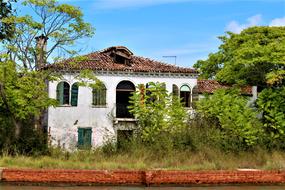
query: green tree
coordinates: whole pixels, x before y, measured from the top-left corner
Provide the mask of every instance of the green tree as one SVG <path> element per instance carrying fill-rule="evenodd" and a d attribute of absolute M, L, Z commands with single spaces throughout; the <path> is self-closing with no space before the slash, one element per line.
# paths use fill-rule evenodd
<path fill-rule="evenodd" d="M 23 5 L 28 7 L 34 13 L 33 17 L 29 15 L 14 17 L 12 16 L 2 20 L 6 24 L 15 23 L 16 25 L 15 37 L 9 42 L 5 42 L 5 47 L 8 51 L 10 55 L 10 59 L 16 62 L 20 66 L 29 70 L 37 70 L 49 63 L 48 60 L 53 62 L 58 61 L 58 56 L 54 54 L 55 50 L 63 52 L 73 56 L 77 51 L 70 49 L 77 40 L 87 37 L 91 37 L 94 33 L 94 30 L 91 25 L 83 21 L 83 14 L 79 8 L 66 4 L 60 4 L 55 0 L 25 0 Z"/>
<path fill-rule="evenodd" d="M 263 116 L 263 121 L 264 127 L 268 135 L 268 139 L 270 144 L 274 146 L 285 147 L 283 144 L 284 144 L 285 134 L 285 86 L 278 88 L 269 88 L 262 91 L 259 95 L 257 102 L 260 111 L 262 112 Z"/>
<path fill-rule="evenodd" d="M 211 120 L 214 125 L 215 122 L 218 126 L 211 126 L 216 127 L 222 130 L 224 134 L 220 139 L 227 139 L 228 143 L 236 141 L 237 146 L 245 147 L 249 147 L 257 144 L 262 136 L 262 129 L 261 124 L 257 117 L 258 112 L 249 107 L 248 106 L 248 99 L 242 96 L 241 95 L 239 90 L 235 89 L 222 89 L 215 91 L 213 95 L 206 96 L 205 98 L 199 101 L 197 105 L 198 107 L 197 111 L 201 116 Z M 227 146 L 227 142 L 223 144 Z"/>
<path fill-rule="evenodd" d="M 2 19 L 7 18 L 11 16 L 12 16 L 13 11 L 12 9 L 11 2 L 16 2 L 13 0 L 4 1 L 6 0 L 0 0 L 0 8 L 1 6 L 0 15 L 0 41 L 4 40 L 8 40 L 12 38 L 14 33 L 14 24 L 12 23 L 8 23 L 2 22 Z"/>
<path fill-rule="evenodd" d="M 219 48 L 218 52 L 210 54 L 207 60 L 202 61 L 202 60 L 199 61 L 193 66 L 201 72 L 201 77 L 206 78 L 214 78 L 223 83 L 232 84 L 254 85 L 259 87 L 264 88 L 268 85 L 272 85 L 277 86 L 284 85 L 285 67 L 285 27 L 267 27 L 253 27 L 243 30 L 240 34 L 236 34 L 229 32 L 224 36 L 218 38 L 222 41 L 222 43 Z"/>
<path fill-rule="evenodd" d="M 141 134 L 142 140 L 147 143 L 158 143 L 165 134 L 169 139 L 176 133 L 183 132 L 187 124 L 188 115 L 182 104 L 180 103 L 180 99 L 175 96 L 170 95 L 165 88 L 164 83 L 155 83 L 151 82 L 146 89 L 144 85 L 139 85 L 136 91 L 131 98 L 132 105 L 130 107 L 131 111 L 138 120 L 138 122 Z"/>
<path fill-rule="evenodd" d="M 74 55 L 75 51 L 68 50 L 68 47 L 72 46 L 76 40 L 86 37 L 91 37 L 94 32 L 90 24 L 83 21 L 83 14 L 79 8 L 65 4 L 60 4 L 55 0 L 27 0 L 23 2 L 23 6 L 28 6 L 35 15 L 14 16 L 10 15 L 0 21 L 5 24 L 15 24 L 14 38 L 7 41 L 3 41 L 2 52 L 6 52 L 1 55 L 0 75 L 0 109 L 7 113 L 13 124 L 15 129 L 15 139 L 19 139 L 22 127 L 26 123 L 34 123 L 34 125 L 39 127 L 44 110 L 50 106 L 55 105 L 55 101 L 48 98 L 46 82 L 48 80 L 58 79 L 59 76 L 51 71 L 42 70 L 41 68 L 48 64 L 48 60 L 56 63 L 57 57 L 54 53 L 57 50 L 62 50 L 66 52 L 70 55 Z M 82 75 L 94 79 L 95 77 L 90 75 L 90 72 L 84 71 Z M 55 56 L 54 61 L 48 58 Z M 49 39 L 49 45 L 46 44 Z"/>
<path fill-rule="evenodd" d="M 5 111 L 7 115 L 13 123 L 15 128 L 15 135 L 16 139 L 19 138 L 20 132 L 22 125 L 22 121 L 29 119 L 36 115 L 39 115 L 43 109 L 45 109 L 49 106 L 57 104 L 54 100 L 48 98 L 48 95 L 46 91 L 46 85 L 42 77 L 42 73 L 33 71 L 34 72 L 30 72 L 23 70 L 19 71 L 15 69 L 15 63 L 9 60 L 0 62 L 0 108 Z"/>

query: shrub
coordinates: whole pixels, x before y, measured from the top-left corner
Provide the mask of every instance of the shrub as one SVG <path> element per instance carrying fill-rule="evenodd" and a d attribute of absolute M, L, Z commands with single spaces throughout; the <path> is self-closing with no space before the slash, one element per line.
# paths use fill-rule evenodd
<path fill-rule="evenodd" d="M 35 129 L 32 120 L 30 121 L 32 122 L 23 121 L 23 124 L 19 139 L 15 139 L 14 135 L 15 131 L 14 126 L 11 121 L 9 117 L 5 117 L 5 115 L 0 115 L 0 154 L 6 153 L 12 155 L 18 154 L 29 155 L 38 155 L 47 154 L 48 152 L 47 138 L 46 134 L 40 131 Z"/>
<path fill-rule="evenodd" d="M 284 140 L 285 140 L 285 86 L 278 88 L 269 88 L 265 89 L 260 93 L 258 98 L 257 103 L 259 109 L 263 114 L 263 115 L 262 119 L 264 128 L 267 134 L 266 137 L 268 138 L 266 139 L 268 147 L 270 147 L 285 148 Z"/>
<path fill-rule="evenodd" d="M 152 146 L 154 149 L 161 150 L 169 150 L 173 148 L 174 144 L 174 137 L 176 133 L 181 133 L 186 127 L 188 114 L 181 103 L 179 98 L 168 94 L 163 83 L 149 83 L 149 87 L 147 88 L 143 85 L 139 85 L 137 90 L 131 98 L 131 103 L 130 110 L 138 120 L 140 139 L 145 143 Z"/>
<path fill-rule="evenodd" d="M 201 114 L 202 118 L 206 118 L 212 121 L 216 128 L 220 129 L 220 137 L 221 145 L 226 149 L 234 149 L 238 150 L 246 148 L 252 147 L 262 140 L 262 136 L 263 132 L 260 121 L 257 119 L 258 112 L 251 108 L 247 106 L 248 102 L 248 98 L 242 97 L 238 89 L 221 89 L 216 91 L 213 95 L 209 95 L 204 98 L 198 102 L 198 113 Z"/>

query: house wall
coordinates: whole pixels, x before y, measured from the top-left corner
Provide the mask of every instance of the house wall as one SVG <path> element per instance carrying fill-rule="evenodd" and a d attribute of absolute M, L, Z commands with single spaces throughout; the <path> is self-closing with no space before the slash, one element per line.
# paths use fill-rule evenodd
<path fill-rule="evenodd" d="M 116 129 L 114 124 L 116 97 L 116 87 L 118 83 L 124 80 L 129 80 L 136 86 L 139 84 L 145 84 L 149 82 L 164 82 L 166 85 L 167 92 L 172 92 L 172 85 L 176 84 L 179 88 L 186 83 L 192 89 L 197 83 L 196 75 L 191 77 L 187 76 L 170 75 L 168 76 L 156 76 L 142 75 L 138 74 L 134 76 L 130 76 L 126 73 L 113 75 L 109 74 L 95 74 L 105 85 L 107 89 L 107 95 L 106 99 L 107 103 L 106 107 L 94 107 L 92 104 L 92 89 L 88 87 L 79 87 L 78 100 L 78 107 L 73 107 L 69 106 L 51 107 L 48 110 L 48 130 L 50 134 L 51 145 L 58 146 L 71 150 L 76 148 L 78 139 L 77 132 L 78 128 L 92 128 L 92 146 L 96 147 L 100 146 L 110 138 L 116 138 Z M 57 84 L 62 81 L 66 81 L 71 85 L 78 81 L 75 79 L 76 74 L 63 74 L 61 81 L 53 81 L 49 82 L 49 97 L 56 99 L 56 92 Z"/>

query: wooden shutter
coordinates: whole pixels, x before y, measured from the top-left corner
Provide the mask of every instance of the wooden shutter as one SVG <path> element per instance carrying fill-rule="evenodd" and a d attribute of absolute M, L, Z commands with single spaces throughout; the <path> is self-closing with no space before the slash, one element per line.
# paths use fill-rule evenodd
<path fill-rule="evenodd" d="M 106 105 L 106 88 L 104 88 L 100 91 L 102 91 L 101 96 L 102 101 L 101 99 L 101 105 Z"/>
<path fill-rule="evenodd" d="M 99 97 L 98 99 L 99 96 L 99 90 L 97 89 L 93 89 L 93 105 L 99 105 L 98 102 Z"/>
<path fill-rule="evenodd" d="M 85 132 L 84 137 L 84 146 L 87 148 L 91 147 L 92 133 L 92 129 L 90 128 L 86 129 L 83 131 Z"/>
<path fill-rule="evenodd" d="M 93 105 L 102 105 L 102 106 L 106 105 L 106 92 L 107 90 L 105 86 L 103 84 L 103 86 L 97 89 L 95 89 L 97 88 L 93 89 Z"/>
<path fill-rule="evenodd" d="M 84 145 L 84 129 L 82 128 L 78 128 L 78 147 L 83 147 Z"/>
<path fill-rule="evenodd" d="M 173 84 L 172 89 L 173 96 L 178 97 L 179 95 L 179 90 L 177 85 Z"/>
<path fill-rule="evenodd" d="M 78 147 L 81 148 L 90 148 L 92 143 L 92 129 L 90 128 L 78 128 Z"/>
<path fill-rule="evenodd" d="M 70 99 L 69 95 L 70 97 L 70 86 L 67 82 L 63 82 L 63 104 L 69 105 L 70 104 L 69 99 L 70 101 L 69 97 Z"/>
<path fill-rule="evenodd" d="M 57 90 L 56 95 L 57 93 L 57 99 L 60 105 L 63 105 L 63 93 L 64 89 L 63 91 L 64 87 L 64 83 L 62 82 L 60 82 L 57 86 Z"/>
<path fill-rule="evenodd" d="M 71 106 L 77 106 L 78 104 L 78 84 L 76 83 L 75 82 L 72 86 L 71 93 Z"/>

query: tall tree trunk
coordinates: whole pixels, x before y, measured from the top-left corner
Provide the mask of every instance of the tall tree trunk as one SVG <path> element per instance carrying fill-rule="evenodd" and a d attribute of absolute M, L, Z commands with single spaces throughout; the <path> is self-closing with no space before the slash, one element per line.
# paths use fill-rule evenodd
<path fill-rule="evenodd" d="M 14 136 L 17 141 L 20 137 L 21 131 L 22 126 L 21 128 L 22 125 L 21 122 L 17 121 L 12 115 L 11 118 L 13 122 L 15 129 L 15 131 Z"/>

